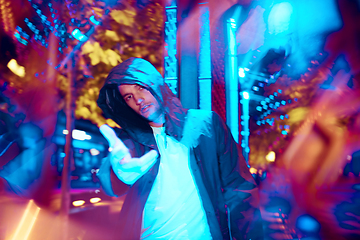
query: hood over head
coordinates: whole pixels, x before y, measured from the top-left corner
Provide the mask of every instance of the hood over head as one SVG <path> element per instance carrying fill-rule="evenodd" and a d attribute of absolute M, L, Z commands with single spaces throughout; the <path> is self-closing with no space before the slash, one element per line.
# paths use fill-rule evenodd
<path fill-rule="evenodd" d="M 152 64 L 144 59 L 132 57 L 119 64 L 111 70 L 100 92 L 97 102 L 100 108 L 103 110 L 105 117 L 113 119 L 125 131 L 135 140 L 146 145 L 149 145 L 147 134 L 153 134 L 148 121 L 139 115 L 125 103 L 117 87 L 122 84 L 138 84 L 150 91 L 158 101 L 165 114 L 165 130 L 167 134 L 172 136 L 179 140 L 181 139 L 187 110 L 183 108 L 179 99 L 174 95 L 165 82 L 162 76 Z"/>

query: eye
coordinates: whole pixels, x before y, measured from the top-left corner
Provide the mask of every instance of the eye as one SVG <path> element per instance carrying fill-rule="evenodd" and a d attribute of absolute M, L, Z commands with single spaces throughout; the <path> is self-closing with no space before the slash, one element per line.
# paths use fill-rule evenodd
<path fill-rule="evenodd" d="M 138 89 L 141 91 L 144 90 L 144 87 L 140 86 L 139 87 Z"/>
<path fill-rule="evenodd" d="M 128 95 L 127 96 L 126 95 L 124 99 L 126 100 L 124 101 L 129 101 L 132 97 L 132 95 Z"/>

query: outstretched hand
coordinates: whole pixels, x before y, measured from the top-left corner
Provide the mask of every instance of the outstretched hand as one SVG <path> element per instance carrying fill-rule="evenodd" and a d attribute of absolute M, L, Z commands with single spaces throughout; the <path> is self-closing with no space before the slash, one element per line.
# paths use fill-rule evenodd
<path fill-rule="evenodd" d="M 105 124 L 100 127 L 100 131 L 107 140 L 112 150 L 110 154 L 110 161 L 114 172 L 118 178 L 122 181 L 127 184 L 132 185 L 152 167 L 156 161 L 158 155 L 157 151 L 153 150 L 150 151 L 141 157 L 139 158 L 133 158 L 130 153 L 128 148 L 124 144 L 116 135 L 112 128 Z"/>

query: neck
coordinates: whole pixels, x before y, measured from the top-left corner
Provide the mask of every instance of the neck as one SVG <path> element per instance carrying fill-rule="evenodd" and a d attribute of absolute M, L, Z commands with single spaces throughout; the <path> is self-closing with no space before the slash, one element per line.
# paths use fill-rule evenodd
<path fill-rule="evenodd" d="M 153 127 L 162 127 L 164 125 L 165 119 L 164 115 L 162 113 L 156 120 L 149 122 L 149 125 Z"/>

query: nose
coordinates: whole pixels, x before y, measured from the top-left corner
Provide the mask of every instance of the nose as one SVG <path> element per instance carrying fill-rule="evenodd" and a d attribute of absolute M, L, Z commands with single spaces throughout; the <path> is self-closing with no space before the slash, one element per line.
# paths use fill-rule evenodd
<path fill-rule="evenodd" d="M 140 95 L 136 95 L 138 96 L 134 96 L 135 101 L 137 105 L 140 105 L 144 100 L 144 98 Z"/>

